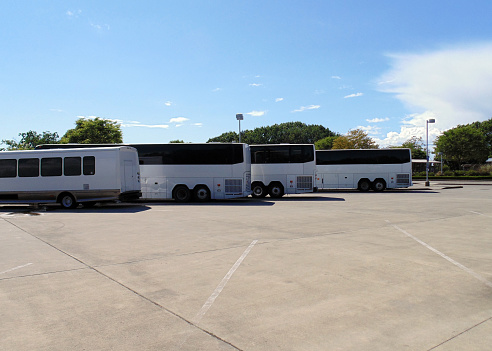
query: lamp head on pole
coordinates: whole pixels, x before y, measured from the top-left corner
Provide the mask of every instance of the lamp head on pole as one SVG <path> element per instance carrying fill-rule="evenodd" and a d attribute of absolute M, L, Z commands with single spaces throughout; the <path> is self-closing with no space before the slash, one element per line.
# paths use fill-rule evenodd
<path fill-rule="evenodd" d="M 429 119 L 428 118 L 427 123 L 435 123 L 435 119 Z"/>
<path fill-rule="evenodd" d="M 236 118 L 239 122 L 239 120 L 243 120 L 244 118 L 243 119 L 243 114 L 236 114 Z"/>

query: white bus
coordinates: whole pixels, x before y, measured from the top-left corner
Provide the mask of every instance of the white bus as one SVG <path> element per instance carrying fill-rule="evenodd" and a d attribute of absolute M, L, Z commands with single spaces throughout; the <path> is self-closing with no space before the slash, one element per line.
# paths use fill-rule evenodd
<path fill-rule="evenodd" d="M 10 151 L 0 151 L 0 203 L 18 203 L 39 204 L 59 202 L 63 208 L 76 208 L 79 202 L 88 207 L 98 202 L 139 199 L 141 192 L 138 158 L 136 149 L 128 147 L 116 148 L 68 149 L 38 150 Z"/>
<path fill-rule="evenodd" d="M 246 197 L 251 194 L 251 163 L 249 145 L 237 143 L 170 143 L 168 144 L 125 144 L 137 149 L 139 158 L 142 188 L 142 199 L 160 200 L 167 199 L 174 199 L 178 202 L 187 202 L 193 199 L 201 202 L 213 199 L 228 199 L 242 197 Z M 43 145 L 37 148 L 62 148 L 77 147 L 77 144 L 53 144 L 55 145 Z M 93 147 L 97 144 L 78 144 L 81 147 Z M 118 146 L 109 144 L 102 144 L 106 146 Z"/>
<path fill-rule="evenodd" d="M 317 177 L 316 181 L 318 189 L 357 189 L 361 191 L 367 191 L 371 189 L 375 191 L 382 191 L 386 189 L 401 188 L 412 186 L 412 166 L 411 153 L 410 149 L 365 149 L 343 150 L 316 150 Z"/>
<path fill-rule="evenodd" d="M 266 144 L 264 145 L 251 145 L 252 196 L 257 198 L 264 197 L 268 194 L 274 198 L 279 198 L 286 194 L 294 194 L 310 192 L 314 192 L 315 174 L 316 169 L 315 158 L 315 149 L 313 144 Z"/>

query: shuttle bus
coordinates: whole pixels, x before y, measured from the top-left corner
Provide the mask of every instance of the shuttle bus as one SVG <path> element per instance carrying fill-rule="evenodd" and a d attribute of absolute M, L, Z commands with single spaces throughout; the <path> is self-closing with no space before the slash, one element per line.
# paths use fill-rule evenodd
<path fill-rule="evenodd" d="M 7 151 L 0 152 L 0 203 L 17 203 L 40 204 L 58 202 L 64 208 L 76 208 L 79 202 L 88 207 L 98 202 L 138 199 L 141 194 L 140 177 L 137 151 L 130 147 L 119 147 L 117 148 L 65 149 L 41 150 Z"/>
<path fill-rule="evenodd" d="M 412 166 L 411 153 L 410 149 L 394 148 L 396 149 L 364 149 L 342 150 L 316 150 L 316 159 L 317 175 L 316 182 L 318 189 L 357 189 L 361 191 L 367 191 L 371 189 L 378 192 L 386 189 L 403 188 L 412 186 Z"/>
<path fill-rule="evenodd" d="M 251 145 L 251 165 L 252 187 L 252 196 L 257 198 L 264 197 L 268 194 L 274 198 L 279 198 L 286 194 L 296 194 L 310 192 L 314 192 L 315 174 L 316 170 L 314 145 L 310 144 L 267 144 L 263 145 Z"/>
<path fill-rule="evenodd" d="M 142 199 L 174 199 L 178 202 L 187 202 L 193 199 L 201 202 L 213 199 L 228 199 L 242 197 L 246 197 L 251 194 L 251 162 L 249 146 L 247 144 L 233 143 L 171 143 L 167 144 L 125 144 L 137 149 L 140 165 L 142 189 Z M 38 146 L 40 148 L 94 147 L 98 144 L 55 144 Z M 112 144 L 103 144 L 108 147 Z"/>

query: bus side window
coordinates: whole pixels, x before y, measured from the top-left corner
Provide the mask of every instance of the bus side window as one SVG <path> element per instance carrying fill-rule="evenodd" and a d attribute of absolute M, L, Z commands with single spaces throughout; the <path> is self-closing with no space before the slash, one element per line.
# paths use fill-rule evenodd
<path fill-rule="evenodd" d="M 0 178 L 9 178 L 16 177 L 17 175 L 17 160 L 15 159 L 3 159 L 5 160 L 0 160 Z"/>
<path fill-rule="evenodd" d="M 83 157 L 83 174 L 86 175 L 94 175 L 95 173 L 95 157 L 93 156 L 87 156 Z"/>
<path fill-rule="evenodd" d="M 61 176 L 62 174 L 62 158 L 60 157 L 56 157 L 52 158 L 42 158 L 41 161 L 41 176 Z"/>
<path fill-rule="evenodd" d="M 18 164 L 18 173 L 19 177 L 38 177 L 39 175 L 39 159 L 37 158 L 25 158 L 23 159 L 19 159 Z"/>
<path fill-rule="evenodd" d="M 64 175 L 67 176 L 80 176 L 81 174 L 81 157 L 65 157 L 64 160 Z"/>

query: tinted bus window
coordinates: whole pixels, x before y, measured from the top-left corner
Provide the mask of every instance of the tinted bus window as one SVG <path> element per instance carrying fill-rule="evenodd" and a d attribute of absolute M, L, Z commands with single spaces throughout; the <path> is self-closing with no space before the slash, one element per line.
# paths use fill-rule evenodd
<path fill-rule="evenodd" d="M 64 175 L 67 176 L 77 176 L 81 175 L 81 157 L 65 157 L 64 160 Z"/>
<path fill-rule="evenodd" d="M 62 174 L 62 159 L 61 157 L 58 157 L 54 158 L 42 158 L 41 161 L 41 176 L 61 176 Z"/>
<path fill-rule="evenodd" d="M 282 146 L 278 147 L 268 147 L 269 155 L 269 163 L 289 163 L 290 161 L 290 147 L 288 146 Z"/>
<path fill-rule="evenodd" d="M 38 177 L 39 175 L 39 159 L 37 158 L 26 158 L 24 159 L 19 159 L 18 164 L 18 173 L 19 177 Z"/>
<path fill-rule="evenodd" d="M 302 163 L 314 161 L 314 147 L 311 145 L 292 145 L 290 148 L 290 162 L 293 163 Z"/>
<path fill-rule="evenodd" d="M 150 144 L 130 144 L 129 146 L 135 147 L 138 151 L 140 164 L 157 164 L 180 165 L 231 164 L 235 164 L 244 162 L 243 152 L 243 148 L 242 144 L 161 144 L 154 145 Z"/>
<path fill-rule="evenodd" d="M 95 157 L 93 156 L 87 156 L 83 157 L 83 174 L 86 175 L 94 175 L 95 173 Z"/>
<path fill-rule="evenodd" d="M 3 159 L 5 160 L 0 160 L 0 178 L 15 177 L 17 176 L 17 160 L 15 159 Z"/>
<path fill-rule="evenodd" d="M 391 149 L 389 150 L 379 149 L 373 150 L 340 150 L 316 151 L 316 163 L 319 165 L 338 165 L 361 164 L 394 164 L 407 163 L 411 161 L 410 153 L 408 149 Z"/>
<path fill-rule="evenodd" d="M 251 162 L 254 164 L 279 163 L 302 163 L 314 161 L 314 151 L 312 145 L 263 145 L 259 146 L 250 146 L 252 159 Z"/>

